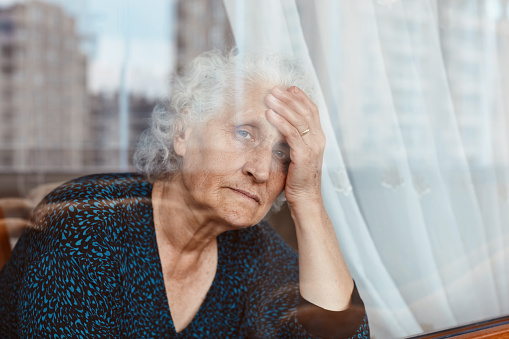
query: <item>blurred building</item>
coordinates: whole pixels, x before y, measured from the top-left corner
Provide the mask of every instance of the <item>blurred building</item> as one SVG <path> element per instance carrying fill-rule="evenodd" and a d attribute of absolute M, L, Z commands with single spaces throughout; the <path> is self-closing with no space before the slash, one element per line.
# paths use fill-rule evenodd
<path fill-rule="evenodd" d="M 177 70 L 181 70 L 184 67 L 195 57 L 201 53 L 213 49 L 228 50 L 234 46 L 235 42 L 223 2 L 222 0 L 178 0 L 177 7 L 177 13 L 178 17 L 176 21 L 177 25 L 176 29 L 177 35 Z"/>
<path fill-rule="evenodd" d="M 37 1 L 24 2 L 0 10 L 0 121 L 0 169 L 21 172 L 34 170 L 71 171 L 80 169 L 83 165 L 84 138 L 87 130 L 88 104 L 86 68 L 87 64 L 86 58 L 79 48 L 80 38 L 76 31 L 74 19 L 63 11 L 59 6 Z"/>
<path fill-rule="evenodd" d="M 180 70 L 184 67 L 195 57 L 205 51 L 215 48 L 226 50 L 234 46 L 233 36 L 222 0 L 177 0 L 173 9 L 176 17 L 170 24 L 175 25 L 169 29 L 176 34 L 171 37 L 171 43 L 176 44 L 176 69 Z M 84 168 L 88 171 L 108 171 L 133 170 L 130 160 L 128 169 L 122 167 L 122 155 L 124 148 L 120 143 L 123 138 L 119 133 L 125 129 L 121 125 L 121 119 L 119 94 L 97 93 L 91 96 L 90 106 L 89 133 L 86 137 L 87 143 Z M 127 159 L 131 160 L 141 133 L 148 127 L 148 122 L 152 111 L 158 100 L 131 93 L 127 99 L 128 133 Z"/>
<path fill-rule="evenodd" d="M 122 150 L 120 146 L 119 95 L 117 94 L 98 93 L 91 96 L 90 125 L 90 133 L 87 138 L 87 150 L 85 160 L 87 169 L 99 172 L 119 171 L 120 156 Z M 129 103 L 128 151 L 128 159 L 132 159 L 135 150 L 141 134 L 148 126 L 150 116 L 153 109 L 156 104 L 156 100 L 150 99 L 140 95 L 132 94 L 128 98 Z M 131 168 L 120 170 L 133 170 Z"/>

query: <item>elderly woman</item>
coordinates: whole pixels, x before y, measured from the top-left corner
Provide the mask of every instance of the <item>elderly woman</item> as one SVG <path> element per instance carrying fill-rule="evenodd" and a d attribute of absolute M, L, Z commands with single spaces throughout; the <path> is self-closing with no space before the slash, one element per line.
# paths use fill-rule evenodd
<path fill-rule="evenodd" d="M 34 228 L 24 233 L 0 277 L 0 333 L 5 337 L 50 337 L 215 338 L 317 338 L 362 338 L 370 336 L 364 308 L 342 256 L 333 228 L 324 207 L 320 189 L 322 158 L 325 142 L 316 106 L 305 93 L 312 93 L 307 77 L 296 64 L 277 56 L 241 56 L 234 53 L 224 56 L 217 52 L 208 52 L 198 57 L 183 74 L 175 79 L 171 99 L 165 107 L 154 110 L 151 127 L 137 152 L 136 163 L 142 174 L 117 174 L 95 175 L 74 180 L 59 187 L 45 198 L 33 215 Z M 283 192 L 286 197 L 296 229 L 299 255 L 293 252 L 262 219 Z"/>

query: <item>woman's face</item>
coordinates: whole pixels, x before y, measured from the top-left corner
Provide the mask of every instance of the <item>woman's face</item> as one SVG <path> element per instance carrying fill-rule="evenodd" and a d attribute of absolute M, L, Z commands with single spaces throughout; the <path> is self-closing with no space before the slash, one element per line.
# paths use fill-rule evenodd
<path fill-rule="evenodd" d="M 186 204 L 197 216 L 206 220 L 213 220 L 233 228 L 251 226 L 259 222 L 268 211 L 275 200 L 284 188 L 288 166 L 290 161 L 290 149 L 282 135 L 266 118 L 267 107 L 264 103 L 264 98 L 270 88 L 246 87 L 244 98 L 235 106 L 227 107 L 213 116 L 208 122 L 201 125 L 188 128 L 185 133 L 175 139 L 175 151 L 183 158 L 182 177 Z"/>

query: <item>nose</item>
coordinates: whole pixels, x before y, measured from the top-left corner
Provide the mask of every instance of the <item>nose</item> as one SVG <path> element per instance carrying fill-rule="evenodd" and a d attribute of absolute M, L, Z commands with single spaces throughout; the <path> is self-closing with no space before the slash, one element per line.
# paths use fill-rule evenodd
<path fill-rule="evenodd" d="M 245 163 L 243 167 L 243 173 L 247 175 L 252 176 L 256 182 L 264 182 L 269 179 L 272 163 L 272 150 L 259 147 L 249 152 L 245 152 Z"/>

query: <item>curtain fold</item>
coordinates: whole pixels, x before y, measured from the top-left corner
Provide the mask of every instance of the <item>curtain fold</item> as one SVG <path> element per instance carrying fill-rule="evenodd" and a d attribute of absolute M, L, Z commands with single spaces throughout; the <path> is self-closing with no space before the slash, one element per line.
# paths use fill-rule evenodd
<path fill-rule="evenodd" d="M 332 220 L 343 252 L 366 305 L 374 338 L 401 337 L 507 314 L 509 310 L 507 264 L 509 260 L 507 247 L 509 218 L 509 121 L 508 117 L 509 69 L 509 31 L 507 1 L 397 0 L 317 1 L 271 0 L 223 0 L 239 50 L 289 54 L 303 61 L 312 76 L 319 91 L 317 101 L 327 141 L 324 159 L 322 190 L 327 210 Z"/>

